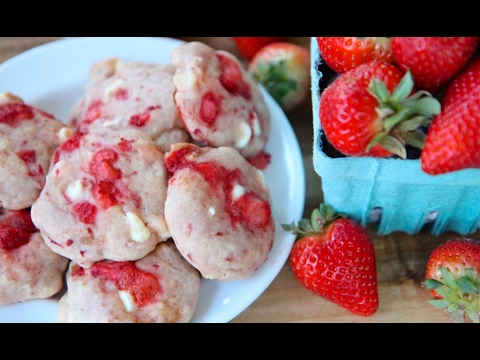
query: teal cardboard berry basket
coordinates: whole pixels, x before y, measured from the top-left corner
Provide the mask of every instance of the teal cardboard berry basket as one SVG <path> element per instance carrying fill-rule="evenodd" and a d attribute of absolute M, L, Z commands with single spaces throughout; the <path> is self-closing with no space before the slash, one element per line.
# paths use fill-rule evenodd
<path fill-rule="evenodd" d="M 313 36 L 310 43 L 314 143 L 313 144 L 313 161 L 314 169 L 320 177 L 324 203 L 328 203 L 338 212 L 344 213 L 362 224 L 373 223 L 379 235 L 385 235 L 399 230 L 412 235 L 424 229 L 437 236 L 449 230 L 464 235 L 472 234 L 478 230 L 480 223 L 480 169 L 468 169 L 441 175 L 429 175 L 422 171 L 419 160 L 407 160 L 391 158 L 371 158 L 337 157 L 324 137 L 320 124 L 319 113 L 321 91 L 325 85 L 326 72 L 321 70 L 323 65 L 316 40 Z"/>

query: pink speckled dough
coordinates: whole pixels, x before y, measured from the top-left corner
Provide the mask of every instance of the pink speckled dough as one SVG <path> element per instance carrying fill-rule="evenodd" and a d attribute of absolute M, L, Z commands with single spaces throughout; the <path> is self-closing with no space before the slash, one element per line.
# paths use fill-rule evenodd
<path fill-rule="evenodd" d="M 72 270 L 78 272 L 78 265 L 72 262 L 67 273 L 66 278 L 68 289 L 59 302 L 59 321 L 64 323 L 185 323 L 189 321 L 194 313 L 199 295 L 200 287 L 200 277 L 198 273 L 180 254 L 172 242 L 168 241 L 157 244 L 156 249 L 140 260 L 135 262 L 135 266 L 140 270 L 154 275 L 159 283 L 161 291 L 155 295 L 153 302 L 143 306 L 134 305 L 128 311 L 120 296 L 118 288 L 114 282 L 93 276 L 91 271 L 86 270 L 83 275 L 72 275 Z"/>
<path fill-rule="evenodd" d="M 92 127 L 129 127 L 142 130 L 152 137 L 157 145 L 163 150 L 167 150 L 169 145 L 175 142 L 188 141 L 188 135 L 178 114 L 173 98 L 173 94 L 175 90 L 172 79 L 175 68 L 171 63 L 162 65 L 139 62 L 128 62 L 113 58 L 109 58 L 92 65 L 88 84 L 83 95 L 72 108 L 69 115 L 69 122 L 79 130 L 83 132 Z"/>
<path fill-rule="evenodd" d="M 30 234 L 28 243 L 12 249 L 4 248 L 0 246 L 0 306 L 32 299 L 39 299 L 48 298 L 59 292 L 63 286 L 63 275 L 68 266 L 69 260 L 55 253 L 48 248 L 39 232 L 37 231 Z M 0 232 L 12 226 L 5 223 L 6 217 L 12 214 L 12 211 L 4 210 L 0 214 Z M 3 237 L 1 241 L 7 241 Z"/>
<path fill-rule="evenodd" d="M 169 181 L 165 206 L 165 217 L 173 239 L 180 252 L 205 278 L 225 281 L 250 277 L 267 258 L 275 240 L 275 226 L 270 204 L 271 200 L 269 191 L 262 172 L 248 163 L 236 149 L 229 147 L 209 148 L 186 144 L 172 144 L 170 151 L 166 153 L 166 166 L 173 174 Z"/>
<path fill-rule="evenodd" d="M 0 98 L 0 207 L 13 210 L 18 210 L 30 207 L 39 195 L 44 184 L 51 156 L 62 140 L 59 133 L 66 125 L 52 115 L 27 104 L 18 96 L 8 93 L 1 93 Z"/>
<path fill-rule="evenodd" d="M 169 238 L 170 234 L 165 222 L 164 211 L 167 183 L 167 173 L 164 163 L 164 154 L 147 134 L 139 130 L 126 128 L 118 129 L 96 128 L 85 134 L 75 133 L 57 149 L 43 190 L 32 207 L 32 220 L 39 229 L 47 244 L 52 250 L 87 268 L 97 261 L 107 259 L 117 261 L 138 260 L 153 250 L 156 244 Z"/>
<path fill-rule="evenodd" d="M 264 151 L 269 136 L 271 121 L 268 108 L 256 82 L 239 61 L 230 53 L 212 48 L 205 44 L 198 42 L 189 42 L 179 46 L 172 51 L 171 58 L 176 70 L 173 80 L 176 88 L 175 99 L 178 110 L 187 130 L 197 145 L 213 147 L 227 146 L 235 148 L 247 159 L 255 156 Z"/>

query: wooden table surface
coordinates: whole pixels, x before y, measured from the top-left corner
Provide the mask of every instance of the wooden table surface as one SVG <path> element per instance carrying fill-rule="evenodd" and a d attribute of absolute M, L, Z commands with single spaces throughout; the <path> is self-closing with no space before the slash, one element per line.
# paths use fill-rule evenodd
<path fill-rule="evenodd" d="M 376 252 L 380 306 L 377 312 L 369 317 L 358 316 L 308 291 L 297 282 L 287 262 L 265 292 L 245 310 L 232 320 L 232 323 L 308 323 L 312 322 L 361 323 L 394 323 L 449 322 L 447 315 L 429 304 L 430 294 L 420 286 L 424 279 L 425 267 L 430 252 L 440 243 L 459 234 L 453 233 L 446 233 L 440 236 L 434 236 L 425 232 L 414 235 L 397 232 L 383 236 L 378 236 L 373 228 L 368 227 Z M 286 113 L 297 136 L 302 151 L 306 178 L 306 193 L 304 217 L 309 217 L 312 210 L 322 202 L 321 180 L 314 171 L 312 163 L 312 151 L 313 133 L 311 99 L 297 109 Z M 60 37 L 0 37 L 0 63 L 24 51 L 41 44 L 60 39 Z M 240 55 L 229 37 L 201 38 L 180 38 L 187 41 L 200 40 L 215 48 L 229 51 L 235 55 Z M 309 48 L 310 37 L 290 38 L 291 41 Z M 478 232 L 470 237 L 479 237 Z"/>

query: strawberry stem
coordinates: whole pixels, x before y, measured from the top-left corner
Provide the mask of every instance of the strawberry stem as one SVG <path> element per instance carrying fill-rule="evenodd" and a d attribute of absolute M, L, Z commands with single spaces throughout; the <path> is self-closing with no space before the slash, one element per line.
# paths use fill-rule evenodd
<path fill-rule="evenodd" d="M 298 224 L 296 225 L 294 220 L 290 225 L 286 224 L 281 224 L 281 227 L 286 231 L 291 231 L 299 237 L 310 234 L 321 233 L 326 225 L 331 222 L 335 219 L 341 217 L 347 217 L 347 215 L 340 213 L 336 213 L 330 205 L 326 204 L 320 204 L 319 207 L 314 209 L 309 219 L 304 218 L 298 221 Z"/>
<path fill-rule="evenodd" d="M 369 88 L 370 93 L 377 99 L 379 103 L 377 112 L 379 117 L 383 120 L 384 130 L 376 135 L 367 146 L 367 152 L 374 146 L 378 144 L 392 153 L 398 155 L 401 159 L 406 159 L 406 154 L 405 143 L 422 150 L 426 137 L 415 130 L 421 126 L 428 126 L 431 122 L 433 116 L 439 114 L 441 109 L 440 102 L 429 93 L 422 90 L 414 93 L 414 82 L 410 71 L 407 71 L 391 94 L 386 87 L 385 83 L 379 79 L 375 78 L 371 81 Z"/>
<path fill-rule="evenodd" d="M 423 284 L 426 290 L 434 290 L 442 298 L 429 300 L 430 304 L 438 308 L 446 310 L 450 317 L 452 322 L 465 322 L 465 319 L 468 319 L 475 323 L 480 323 L 480 278 L 476 270 L 472 268 L 465 269 L 463 275 L 456 279 L 453 275 L 446 267 L 440 266 L 439 268 L 443 282 L 435 279 L 426 279 Z"/>

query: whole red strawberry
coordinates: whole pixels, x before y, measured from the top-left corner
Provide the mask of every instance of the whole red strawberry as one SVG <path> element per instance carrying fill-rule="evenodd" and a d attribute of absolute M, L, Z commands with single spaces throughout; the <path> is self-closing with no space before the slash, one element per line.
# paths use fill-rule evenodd
<path fill-rule="evenodd" d="M 338 73 L 343 73 L 361 64 L 374 60 L 379 60 L 391 63 L 395 62 L 391 46 L 391 39 L 387 37 L 315 37 L 323 60 L 331 69 Z"/>
<path fill-rule="evenodd" d="M 431 175 L 442 174 L 469 168 L 480 168 L 480 58 L 474 58 L 462 72 L 453 79 L 446 89 L 442 100 L 441 113 L 435 116 L 432 121 L 427 134 L 424 147 L 421 153 L 420 160 L 422 170 Z"/>
<path fill-rule="evenodd" d="M 393 37 L 391 45 L 396 62 L 402 68 L 411 72 L 417 88 L 425 90 L 433 93 L 437 92 L 465 66 L 476 50 L 479 41 L 479 37 Z"/>
<path fill-rule="evenodd" d="M 304 287 L 322 297 L 333 302 L 357 315 L 366 316 L 372 315 L 377 311 L 379 304 L 377 281 L 376 261 L 374 247 L 368 232 L 358 223 L 340 214 L 335 214 L 329 205 L 322 204 L 312 213 L 311 220 L 303 219 L 299 221 L 297 226 L 293 223 L 289 225 L 281 225 L 286 230 L 292 230 L 299 237 L 294 244 L 290 256 L 290 266 L 295 276 Z"/>
<path fill-rule="evenodd" d="M 240 53 L 246 60 L 250 61 L 260 49 L 269 44 L 277 42 L 285 42 L 287 39 L 287 37 L 232 37 L 232 38 L 236 45 Z"/>
<path fill-rule="evenodd" d="M 434 299 L 430 300 L 431 304 L 446 311 L 453 322 L 462 322 L 469 321 L 479 323 L 480 307 L 480 241 L 468 238 L 458 237 L 449 240 L 436 247 L 430 255 L 427 263 L 426 272 L 426 279 L 423 284 L 426 289 L 430 291 Z"/>
<path fill-rule="evenodd" d="M 277 42 L 265 46 L 255 54 L 249 65 L 248 70 L 259 83 L 263 85 L 266 89 L 284 110 L 288 111 L 296 107 L 306 99 L 310 92 L 310 51 L 302 46 L 286 42 Z"/>
<path fill-rule="evenodd" d="M 372 61 L 360 65 L 338 76 L 323 92 L 320 99 L 320 106 L 319 115 L 323 131 L 331 145 L 346 156 L 361 156 L 388 157 L 395 154 L 402 158 L 406 158 L 405 143 L 418 148 L 423 147 L 424 133 L 414 131 L 421 126 L 429 125 L 432 115 L 440 113 L 440 103 L 429 94 L 423 91 L 415 92 L 412 78 L 409 72 L 405 73 L 395 65 L 381 61 Z"/>

